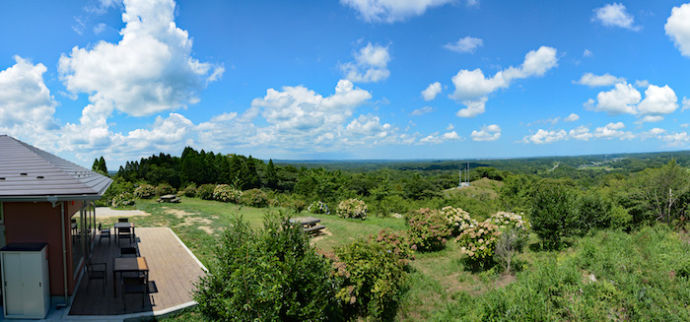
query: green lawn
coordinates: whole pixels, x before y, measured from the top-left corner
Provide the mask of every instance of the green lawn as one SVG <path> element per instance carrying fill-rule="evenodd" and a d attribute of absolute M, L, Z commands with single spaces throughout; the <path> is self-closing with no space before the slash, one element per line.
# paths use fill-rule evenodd
<path fill-rule="evenodd" d="M 235 216 L 240 216 L 253 227 L 260 228 L 264 217 L 268 212 L 291 211 L 283 208 L 257 208 L 242 206 L 230 203 L 203 200 L 195 198 L 184 198 L 180 204 L 163 204 L 150 200 L 138 200 L 136 208 L 151 214 L 150 216 L 136 216 L 130 217 L 130 221 L 141 227 L 156 227 L 163 226 L 170 227 L 204 264 L 208 263 L 218 236 L 230 223 Z M 324 215 L 312 214 L 305 211 L 300 214 L 292 214 L 292 216 L 313 216 L 321 219 L 321 223 L 327 227 L 325 233 L 314 239 L 314 245 L 318 248 L 325 250 L 330 250 L 334 247 L 359 238 L 365 238 L 383 229 L 387 229 L 399 231 L 407 229 L 403 219 L 370 217 L 365 220 L 345 219 L 332 215 Z M 116 218 L 99 219 L 104 225 L 114 223 Z"/>
<path fill-rule="evenodd" d="M 410 277 L 409 290 L 401 302 L 398 319 L 403 320 L 415 320 L 428 318 L 454 301 L 459 293 L 479 294 L 507 283 L 506 277 L 492 273 L 474 274 L 463 269 L 462 254 L 452 239 L 445 249 L 439 252 L 417 254 Z M 230 223 L 233 216 L 240 216 L 253 227 L 260 228 L 265 215 L 270 212 L 289 211 L 281 208 L 256 208 L 194 198 L 184 198 L 180 204 L 161 204 L 151 200 L 139 200 L 135 207 L 152 215 L 130 217 L 130 221 L 141 227 L 167 226 L 171 228 L 206 266 L 212 257 L 217 238 Z M 326 233 L 313 239 L 314 246 L 323 250 L 329 250 L 353 240 L 377 234 L 382 229 L 401 231 L 406 229 L 405 219 L 370 217 L 365 220 L 345 219 L 332 215 L 311 214 L 306 211 L 292 216 L 313 216 L 321 219 L 321 223 L 327 227 Z M 199 317 L 194 311 L 187 311 L 173 318 L 194 319 Z M 113 224 L 116 218 L 101 220 L 104 224 Z"/>

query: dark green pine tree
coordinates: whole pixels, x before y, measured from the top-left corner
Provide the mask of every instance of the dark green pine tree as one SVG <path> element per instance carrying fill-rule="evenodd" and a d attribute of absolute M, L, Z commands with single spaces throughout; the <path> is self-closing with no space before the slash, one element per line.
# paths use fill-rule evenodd
<path fill-rule="evenodd" d="M 99 160 L 98 159 L 99 165 L 98 171 L 99 169 L 103 174 L 107 175 L 108 174 L 108 170 L 107 167 L 106 162 L 103 156 L 101 156 Z"/>
<path fill-rule="evenodd" d="M 275 167 L 271 159 L 270 158 L 266 168 L 265 178 L 266 182 L 266 186 L 271 189 L 277 189 L 278 179 Z"/>
<path fill-rule="evenodd" d="M 246 161 L 246 165 L 247 173 L 245 189 L 257 188 L 261 188 L 261 181 L 257 171 L 255 159 L 250 155 Z"/>

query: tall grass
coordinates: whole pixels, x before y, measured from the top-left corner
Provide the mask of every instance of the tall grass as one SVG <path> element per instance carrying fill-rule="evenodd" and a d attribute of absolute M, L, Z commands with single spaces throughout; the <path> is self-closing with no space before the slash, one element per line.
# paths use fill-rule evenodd
<path fill-rule="evenodd" d="M 690 246 L 662 224 L 630 234 L 614 231 L 601 231 L 592 236 L 581 239 L 570 253 L 544 253 L 533 264 L 532 268 L 518 274 L 516 282 L 502 289 L 493 290 L 479 296 L 462 295 L 452 304 L 433 317 L 437 320 L 523 320 L 631 320 L 690 321 L 690 311 L 688 307 L 690 300 Z"/>

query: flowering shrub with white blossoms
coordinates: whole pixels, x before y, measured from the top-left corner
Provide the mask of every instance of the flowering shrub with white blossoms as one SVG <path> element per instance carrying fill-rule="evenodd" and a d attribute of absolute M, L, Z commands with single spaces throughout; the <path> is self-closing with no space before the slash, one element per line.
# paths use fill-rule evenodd
<path fill-rule="evenodd" d="M 312 213 L 317 214 L 330 214 L 330 210 L 327 204 L 321 201 L 316 201 L 312 203 L 311 203 L 308 208 L 307 210 Z"/>
<path fill-rule="evenodd" d="M 491 216 L 489 219 L 490 222 L 502 228 L 514 228 L 519 231 L 527 231 L 527 223 L 523 220 L 522 216 L 514 213 L 509 212 L 499 211 Z"/>
<path fill-rule="evenodd" d="M 213 194 L 213 199 L 224 202 L 229 202 L 238 203 L 241 196 L 242 192 L 226 184 L 220 184 L 215 187 Z"/>
<path fill-rule="evenodd" d="M 363 220 L 366 219 L 368 209 L 366 204 L 364 201 L 356 199 L 349 199 L 340 202 L 338 206 L 336 214 L 340 217 L 345 218 L 358 218 Z"/>
<path fill-rule="evenodd" d="M 501 233 L 498 227 L 487 220 L 465 230 L 456 240 L 462 246 L 461 251 L 468 256 L 468 260 L 474 268 L 482 268 L 486 267 L 493 262 L 493 258 L 497 240 Z"/>
<path fill-rule="evenodd" d="M 455 208 L 450 206 L 446 206 L 441 209 L 441 213 L 448 222 L 448 226 L 451 231 L 451 236 L 457 236 L 467 229 L 476 225 L 477 225 L 476 220 L 472 219 L 469 213 L 460 208 Z"/>
<path fill-rule="evenodd" d="M 155 189 L 152 185 L 146 184 L 141 184 L 141 185 L 137 187 L 134 191 L 134 197 L 142 199 L 149 199 L 155 196 Z"/>

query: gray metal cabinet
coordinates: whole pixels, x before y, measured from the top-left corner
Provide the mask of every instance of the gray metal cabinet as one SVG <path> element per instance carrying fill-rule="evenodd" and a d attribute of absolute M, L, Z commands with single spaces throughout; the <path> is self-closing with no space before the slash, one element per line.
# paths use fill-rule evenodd
<path fill-rule="evenodd" d="M 45 319 L 50 307 L 50 299 L 49 270 L 47 252 L 47 243 L 17 243 L 7 245 L 0 250 L 0 255 L 2 271 L 3 305 L 5 318 Z"/>

